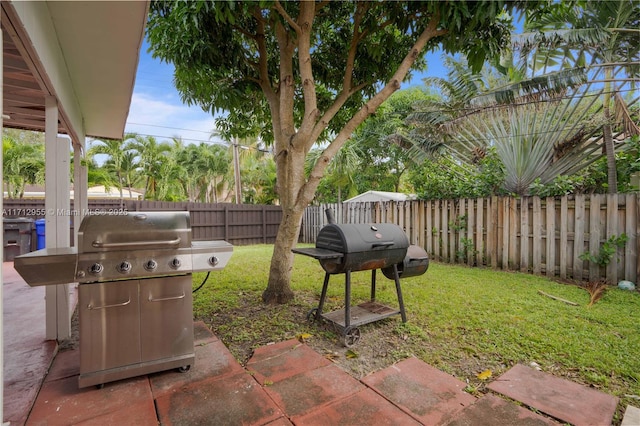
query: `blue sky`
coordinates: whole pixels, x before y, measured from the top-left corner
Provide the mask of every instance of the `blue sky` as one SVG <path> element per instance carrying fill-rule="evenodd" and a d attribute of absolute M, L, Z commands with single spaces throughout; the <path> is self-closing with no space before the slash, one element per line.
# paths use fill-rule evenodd
<path fill-rule="evenodd" d="M 131 105 L 125 131 L 154 136 L 159 140 L 170 140 L 173 136 L 181 137 L 185 143 L 212 142 L 210 135 L 215 126 L 214 119 L 210 114 L 205 112 L 198 106 L 190 106 L 183 104 L 178 93 L 173 84 L 173 66 L 152 58 L 148 51 L 148 45 L 145 40 L 141 48 L 140 57 Z M 410 83 L 405 83 L 402 88 L 421 83 L 421 79 L 428 75 L 444 76 L 446 72 L 442 65 L 441 54 L 428 53 L 428 69 L 427 73 L 416 74 Z"/>

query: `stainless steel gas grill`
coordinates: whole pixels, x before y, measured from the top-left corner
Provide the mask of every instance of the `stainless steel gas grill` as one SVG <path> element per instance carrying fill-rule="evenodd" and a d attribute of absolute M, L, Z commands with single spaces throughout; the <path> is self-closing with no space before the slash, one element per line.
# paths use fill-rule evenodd
<path fill-rule="evenodd" d="M 424 274 L 428 268 L 428 259 L 426 251 L 419 246 L 409 245 L 408 238 L 400 227 L 392 224 L 335 224 L 331 212 L 327 209 L 329 224 L 322 228 L 316 238 L 316 247 L 293 249 L 294 253 L 306 255 L 317 259 L 325 272 L 325 277 L 318 307 L 311 310 L 307 316 L 310 321 L 324 319 L 338 326 L 344 335 L 344 342 L 347 347 L 355 345 L 360 339 L 359 326 L 400 314 L 403 322 L 407 322 L 399 279 Z M 323 313 L 330 275 L 345 274 L 345 308 L 329 313 Z M 371 296 L 370 301 L 351 307 L 351 272 L 371 270 Z M 398 310 L 376 302 L 376 269 L 380 269 L 387 278 L 394 280 L 398 299 Z"/>
<path fill-rule="evenodd" d="M 84 217 L 78 232 L 78 248 L 43 249 L 15 258 L 14 266 L 30 286 L 79 282 L 79 320 L 80 366 L 79 386 L 101 385 L 107 382 L 174 368 L 187 371 L 194 362 L 193 329 L 192 272 L 224 269 L 232 254 L 233 247 L 225 241 L 192 241 L 189 212 L 134 212 L 121 215 L 98 215 Z"/>

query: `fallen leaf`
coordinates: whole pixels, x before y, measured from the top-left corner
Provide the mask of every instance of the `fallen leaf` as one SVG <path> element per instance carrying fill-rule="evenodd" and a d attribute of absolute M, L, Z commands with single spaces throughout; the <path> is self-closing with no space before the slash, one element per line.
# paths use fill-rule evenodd
<path fill-rule="evenodd" d="M 476 375 L 478 379 L 483 380 L 485 380 L 491 377 L 492 375 L 492 371 L 488 369 Z"/>
<path fill-rule="evenodd" d="M 338 355 L 333 353 L 328 353 L 324 355 L 325 357 L 326 358 L 332 361 L 336 360 L 338 357 Z"/>
<path fill-rule="evenodd" d="M 350 349 L 346 351 L 346 358 L 350 359 L 354 358 L 358 358 L 359 355 L 354 351 Z"/>
<path fill-rule="evenodd" d="M 269 380 L 265 380 L 264 382 L 264 386 L 269 386 L 274 384 L 273 382 Z"/>
<path fill-rule="evenodd" d="M 308 333 L 302 333 L 298 335 L 297 334 L 297 338 L 300 342 L 304 343 L 307 340 L 312 337 L 312 335 Z"/>

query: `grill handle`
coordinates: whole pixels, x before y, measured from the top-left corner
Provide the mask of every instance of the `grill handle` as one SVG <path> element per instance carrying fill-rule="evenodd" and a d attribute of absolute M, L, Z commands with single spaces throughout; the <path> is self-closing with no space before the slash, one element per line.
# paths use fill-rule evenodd
<path fill-rule="evenodd" d="M 141 241 L 135 242 L 106 243 L 99 241 L 93 241 L 91 245 L 95 248 L 140 248 L 150 246 L 156 247 L 161 246 L 174 247 L 179 245 L 181 241 L 180 237 L 172 240 Z"/>
<path fill-rule="evenodd" d="M 182 295 L 178 296 L 169 297 L 163 298 L 154 298 L 150 295 L 148 299 L 149 302 L 157 302 L 173 300 L 177 300 L 185 298 L 186 295 L 183 290 L 183 292 Z"/>
<path fill-rule="evenodd" d="M 372 248 L 386 247 L 390 247 L 394 245 L 394 242 L 392 241 L 388 241 L 390 242 L 384 242 L 374 243 L 372 244 Z"/>
<path fill-rule="evenodd" d="M 428 257 L 424 256 L 426 257 L 411 257 L 410 256 L 409 261 L 421 261 L 428 260 Z"/>
<path fill-rule="evenodd" d="M 119 307 L 128 305 L 131 301 L 131 300 L 130 296 L 127 301 L 120 303 L 109 305 L 98 306 L 94 306 L 91 304 L 87 305 L 87 309 L 90 310 L 107 309 L 105 308 Z"/>

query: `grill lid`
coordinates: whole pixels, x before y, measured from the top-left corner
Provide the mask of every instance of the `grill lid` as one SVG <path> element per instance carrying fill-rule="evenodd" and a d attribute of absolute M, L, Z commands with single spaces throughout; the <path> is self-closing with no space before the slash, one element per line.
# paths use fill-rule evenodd
<path fill-rule="evenodd" d="M 210 271 L 224 269 L 232 254 L 233 246 L 225 241 L 191 241 L 191 231 L 189 213 L 185 211 L 171 212 L 136 212 L 119 215 L 98 215 L 84 217 L 78 231 L 78 248 L 44 249 L 16 257 L 14 261 L 14 268 L 30 286 L 61 284 L 69 282 L 90 283 L 186 274 L 198 271 Z"/>
<path fill-rule="evenodd" d="M 320 230 L 316 240 L 316 247 L 344 253 L 385 251 L 391 249 L 399 249 L 406 250 L 409 245 L 407 236 L 400 227 L 389 223 L 381 223 L 379 224 L 331 224 L 327 225 Z"/>
<path fill-rule="evenodd" d="M 175 212 L 130 212 L 125 214 L 88 216 L 83 219 L 78 232 L 78 253 L 106 252 L 111 251 L 145 249 L 168 249 L 187 248 L 191 246 L 191 231 L 189 213 L 185 211 Z"/>
<path fill-rule="evenodd" d="M 330 274 L 343 273 L 347 271 L 356 271 L 378 269 L 384 268 L 403 261 L 409 245 L 407 236 L 401 228 L 393 224 L 386 223 L 376 224 L 340 224 L 330 223 L 321 229 L 316 239 L 316 248 L 292 249 L 294 253 L 310 256 L 318 260 L 325 271 Z"/>

